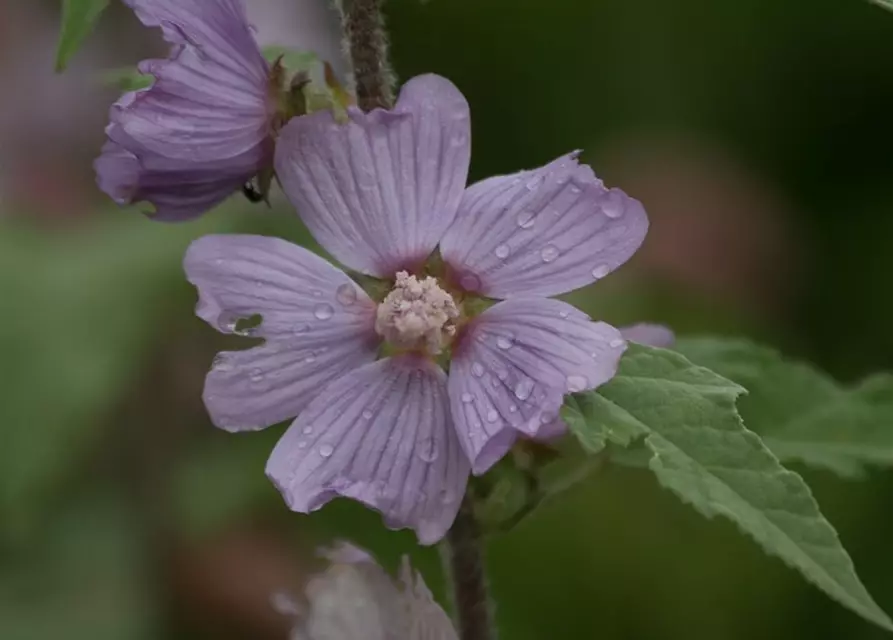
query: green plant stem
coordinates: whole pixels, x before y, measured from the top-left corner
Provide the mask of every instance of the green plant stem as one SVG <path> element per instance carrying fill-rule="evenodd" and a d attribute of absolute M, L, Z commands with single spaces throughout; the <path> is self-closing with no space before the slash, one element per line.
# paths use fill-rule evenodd
<path fill-rule="evenodd" d="M 480 528 L 474 512 L 474 505 L 470 494 L 466 494 L 453 525 L 447 535 L 444 547 L 448 572 L 452 580 L 455 613 L 460 640 L 495 640 L 496 635 L 492 620 L 490 601 L 485 573 L 483 546 Z"/>
<path fill-rule="evenodd" d="M 353 70 L 358 106 L 366 112 L 376 108 L 390 108 L 393 104 L 393 75 L 388 58 L 388 41 L 381 9 L 383 0 L 341 0 L 342 23 L 346 49 L 349 55 Z"/>

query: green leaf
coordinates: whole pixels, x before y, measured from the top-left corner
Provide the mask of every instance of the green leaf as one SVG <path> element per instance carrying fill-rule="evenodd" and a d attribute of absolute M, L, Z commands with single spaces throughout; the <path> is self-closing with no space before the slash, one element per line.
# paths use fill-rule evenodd
<path fill-rule="evenodd" d="M 886 9 L 893 11 L 893 0 L 870 0 L 874 3 Z"/>
<path fill-rule="evenodd" d="M 121 67 L 123 68 L 111 69 L 102 72 L 100 78 L 102 83 L 109 86 L 113 86 L 125 91 L 134 91 L 151 86 L 154 81 L 154 77 L 140 73 L 136 67 Z"/>
<path fill-rule="evenodd" d="M 91 31 L 108 4 L 109 0 L 63 0 L 61 31 L 57 49 L 55 67 L 57 72 L 64 71 L 69 60 L 82 44 Z"/>
<path fill-rule="evenodd" d="M 609 441 L 625 446 L 639 440 L 651 453 L 649 465 L 660 483 L 707 517 L 723 515 L 756 540 L 765 551 L 782 559 L 834 599 L 887 630 L 893 630 L 893 622 L 875 603 L 855 573 L 854 566 L 830 523 L 823 517 L 809 489 L 800 476 L 784 468 L 754 432 L 746 430 L 734 406 L 744 388 L 668 350 L 631 345 L 614 380 L 595 391 L 571 397 L 563 413 L 570 428 L 591 451 L 600 452 Z"/>
<path fill-rule="evenodd" d="M 747 426 L 761 435 L 771 450 L 783 461 L 799 461 L 815 467 L 828 469 L 846 477 L 859 477 L 869 465 L 893 466 L 893 376 L 882 374 L 871 376 L 853 388 L 842 387 L 827 375 L 807 364 L 785 359 L 776 351 L 741 340 L 701 338 L 680 341 L 676 349 L 697 364 L 707 367 L 747 388 L 749 394 L 739 400 L 738 408 Z"/>

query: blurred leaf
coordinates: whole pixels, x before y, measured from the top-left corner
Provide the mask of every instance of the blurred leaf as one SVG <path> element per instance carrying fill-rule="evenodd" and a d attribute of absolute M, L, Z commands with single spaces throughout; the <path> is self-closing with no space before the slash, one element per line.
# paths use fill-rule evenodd
<path fill-rule="evenodd" d="M 847 477 L 860 476 L 866 465 L 893 465 L 893 376 L 882 374 L 871 376 L 853 388 L 842 387 L 827 375 L 807 364 L 785 359 L 776 351 L 741 340 L 702 338 L 681 340 L 676 349 L 694 362 L 710 369 L 748 389 L 748 394 L 738 401 L 738 407 L 746 425 L 761 435 L 771 450 L 782 460 L 800 461 L 813 466 L 829 469 Z"/>
<path fill-rule="evenodd" d="M 152 637 L 153 612 L 144 587 L 146 583 L 137 529 L 128 519 L 126 509 L 111 501 L 78 501 L 70 503 L 65 512 L 56 514 L 51 526 L 43 530 L 24 552 L 20 551 L 13 557 L 0 559 L 0 638 L 11 640 L 138 640 Z"/>
<path fill-rule="evenodd" d="M 515 467 L 510 458 L 506 458 L 488 473 L 484 482 L 488 485 L 476 505 L 476 513 L 480 521 L 486 530 L 496 531 L 510 528 L 526 511 L 531 495 L 531 487 L 527 477 L 521 470 Z"/>
<path fill-rule="evenodd" d="M 57 72 L 64 71 L 69 60 L 80 47 L 91 31 L 108 4 L 109 0 L 63 0 L 61 31 L 57 49 L 55 67 Z"/>
<path fill-rule="evenodd" d="M 885 629 L 893 630 L 893 623 L 877 605 L 857 577 L 851 559 L 841 545 L 835 530 L 822 515 L 808 487 L 799 475 L 785 469 L 757 437 L 745 428 L 734 406 L 743 388 L 707 369 L 694 365 L 675 352 L 631 344 L 614 379 L 594 392 L 572 396 L 562 412 L 570 428 L 591 451 L 600 453 L 609 441 L 625 446 L 639 440 L 653 453 L 649 465 L 660 483 L 709 518 L 719 515 L 729 518 L 759 543 L 766 552 L 779 557 L 836 600 Z"/>
<path fill-rule="evenodd" d="M 140 73 L 136 67 L 121 67 L 123 68 L 111 69 L 102 72 L 101 77 L 101 82 L 106 85 L 116 87 L 124 91 L 134 91 L 146 88 L 152 85 L 154 77 L 150 75 Z"/>
<path fill-rule="evenodd" d="M 200 536 L 219 529 L 230 522 L 244 516 L 249 511 L 270 500 L 279 506 L 281 499 L 263 472 L 267 460 L 279 434 L 272 429 L 262 433 L 253 433 L 251 438 L 237 439 L 226 433 L 224 441 L 209 445 L 203 441 L 203 445 L 190 456 L 185 457 L 172 478 L 176 514 L 175 522 L 184 528 L 186 534 Z"/>
<path fill-rule="evenodd" d="M 870 0 L 874 3 L 880 6 L 889 10 L 893 11 L 893 0 Z"/>
<path fill-rule="evenodd" d="M 13 304 L 0 318 L 0 350 L 4 358 L 0 381 L 3 391 L 0 418 L 5 437 L 0 452 L 0 535 L 27 535 L 52 492 L 97 439 L 107 416 L 125 389 L 138 381 L 140 359 L 146 356 L 152 343 L 163 337 L 163 320 L 169 312 L 187 310 L 191 291 L 182 273 L 181 258 L 189 242 L 209 229 L 229 230 L 234 221 L 218 212 L 195 223 L 179 225 L 152 224 L 140 216 L 120 212 L 53 235 L 44 230 L 19 227 L 12 222 L 0 223 L 0 289 Z"/>

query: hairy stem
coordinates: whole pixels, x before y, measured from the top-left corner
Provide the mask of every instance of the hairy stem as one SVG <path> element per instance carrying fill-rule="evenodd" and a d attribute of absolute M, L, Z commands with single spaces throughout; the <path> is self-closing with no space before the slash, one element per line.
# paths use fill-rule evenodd
<path fill-rule="evenodd" d="M 340 0 L 345 46 L 353 68 L 358 105 L 362 110 L 367 111 L 377 108 L 390 108 L 393 104 L 393 75 L 388 59 L 388 43 L 381 6 L 384 0 Z"/>
<path fill-rule="evenodd" d="M 446 560 L 452 580 L 455 611 L 458 624 L 459 638 L 463 640 L 495 640 L 496 636 L 491 617 L 490 602 L 485 572 L 481 532 L 473 510 L 474 506 L 470 494 L 466 494 L 454 523 L 447 535 L 445 543 Z"/>

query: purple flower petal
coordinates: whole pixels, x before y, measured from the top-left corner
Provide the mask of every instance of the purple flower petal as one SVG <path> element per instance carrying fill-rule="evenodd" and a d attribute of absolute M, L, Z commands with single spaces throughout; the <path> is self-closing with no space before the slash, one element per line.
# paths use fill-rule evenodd
<path fill-rule="evenodd" d="M 352 107 L 347 124 L 337 125 L 328 111 L 292 120 L 283 130 L 277 144 L 275 167 L 284 189 L 315 238 L 337 259 L 350 268 L 379 277 L 393 277 L 398 270 L 418 266 L 433 250 L 454 217 L 465 185 L 470 157 L 470 132 L 469 109 L 465 98 L 451 82 L 436 75 L 424 75 L 411 79 L 403 88 L 394 110 L 364 113 Z"/>
<path fill-rule="evenodd" d="M 566 393 L 592 389 L 612 379 L 626 345 L 618 330 L 604 323 L 591 321 L 584 313 L 561 301 L 538 298 L 514 298 L 496 305 L 479 316 L 465 330 L 453 356 L 449 380 L 450 403 L 460 440 L 476 475 L 484 473 L 510 449 L 517 436 L 539 437 L 556 419 Z"/>
<path fill-rule="evenodd" d="M 188 278 L 199 289 L 200 298 L 196 314 L 223 333 L 237 333 L 267 339 L 263 345 L 242 351 L 222 352 L 216 359 L 205 383 L 204 400 L 214 424 L 229 431 L 260 429 L 297 415 L 329 382 L 375 359 L 379 340 L 374 332 L 374 303 L 349 277 L 326 261 L 304 249 L 279 239 L 259 236 L 204 236 L 189 246 L 184 263 Z M 261 314 L 262 322 L 251 330 L 240 330 L 237 320 Z"/>
<path fill-rule="evenodd" d="M 280 490 L 292 510 L 309 514 L 337 496 L 355 499 L 381 512 L 389 528 L 413 527 L 421 544 L 433 544 L 442 538 L 455 518 L 468 479 L 468 463 L 456 437 L 450 418 L 445 375 L 432 361 L 407 355 L 368 364 L 336 380 L 301 413 L 276 446 L 267 465 L 267 474 Z"/>
<path fill-rule="evenodd" d="M 675 343 L 675 335 L 672 330 L 662 325 L 645 323 L 640 323 L 626 327 L 620 327 L 621 334 L 625 340 L 642 344 L 648 346 L 663 348 L 671 348 Z"/>
<path fill-rule="evenodd" d="M 160 26 L 166 40 L 174 45 L 170 59 L 143 61 L 140 70 L 157 78 L 150 88 L 126 94 L 111 108 L 107 143 L 95 165 L 100 187 L 119 203 L 147 201 L 154 205 L 157 219 L 172 221 L 193 218 L 222 201 L 271 162 L 272 144 L 270 136 L 273 111 L 268 84 L 269 68 L 254 40 L 240 0 L 126 0 L 146 26 Z"/>
<path fill-rule="evenodd" d="M 641 204 L 617 189 L 606 189 L 588 166 L 578 164 L 575 154 L 569 154 L 539 169 L 487 179 L 468 188 L 463 196 L 456 219 L 441 242 L 441 253 L 463 288 L 497 298 L 528 295 L 547 296 L 562 294 L 601 279 L 628 260 L 643 242 L 649 224 Z"/>

